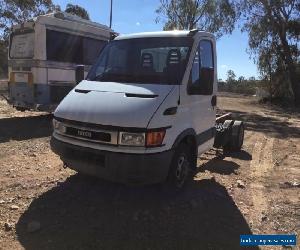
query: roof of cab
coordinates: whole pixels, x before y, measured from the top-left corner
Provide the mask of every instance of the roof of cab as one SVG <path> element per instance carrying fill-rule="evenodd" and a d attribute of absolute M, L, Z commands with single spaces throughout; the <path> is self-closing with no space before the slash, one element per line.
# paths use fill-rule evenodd
<path fill-rule="evenodd" d="M 210 36 L 212 36 L 212 34 L 207 32 L 194 30 L 174 30 L 172 31 L 167 31 L 149 32 L 137 33 L 121 35 L 116 37 L 115 40 L 131 39 L 136 38 L 141 38 L 160 37 L 185 37 L 191 35 L 193 35 L 197 33 L 201 33 Z"/>

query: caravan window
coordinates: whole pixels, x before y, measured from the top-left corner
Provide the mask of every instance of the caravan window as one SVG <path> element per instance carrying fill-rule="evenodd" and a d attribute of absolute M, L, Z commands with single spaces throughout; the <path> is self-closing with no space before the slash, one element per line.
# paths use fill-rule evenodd
<path fill-rule="evenodd" d="M 96 60 L 98 55 L 102 48 L 105 44 L 105 41 L 89 38 L 71 34 L 51 30 L 47 30 L 46 38 L 47 54 L 47 60 L 62 62 L 66 62 L 79 64 L 92 65 Z"/>
<path fill-rule="evenodd" d="M 54 31 L 50 30 L 47 30 L 47 37 L 46 41 L 47 51 L 47 60 L 49 60 L 63 62 L 78 63 L 78 64 L 82 62 L 82 51 L 81 40 L 79 36 L 77 36 L 61 32 Z"/>
<path fill-rule="evenodd" d="M 33 58 L 34 54 L 34 40 L 35 34 L 32 29 L 32 31 L 29 31 L 21 33 L 12 33 L 10 43 L 10 48 L 9 52 L 10 58 Z"/>

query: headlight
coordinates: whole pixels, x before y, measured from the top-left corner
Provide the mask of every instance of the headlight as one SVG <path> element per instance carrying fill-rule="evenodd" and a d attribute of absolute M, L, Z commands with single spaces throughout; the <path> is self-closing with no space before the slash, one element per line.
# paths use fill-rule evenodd
<path fill-rule="evenodd" d="M 65 133 L 66 131 L 66 127 L 60 122 L 54 119 L 53 120 L 53 126 L 54 130 L 59 132 L 61 133 Z"/>
<path fill-rule="evenodd" d="M 60 124 L 60 122 L 54 119 L 52 121 L 53 127 L 54 129 L 58 129 Z"/>
<path fill-rule="evenodd" d="M 162 145 L 165 135 L 166 131 L 164 128 L 163 130 L 155 131 L 149 131 L 145 133 L 136 133 L 124 132 L 120 132 L 119 141 L 119 145 L 135 146 L 144 147 L 157 147 Z"/>
<path fill-rule="evenodd" d="M 145 133 L 134 133 L 124 132 L 120 132 L 120 136 L 119 143 L 120 145 L 135 146 L 145 146 Z"/>

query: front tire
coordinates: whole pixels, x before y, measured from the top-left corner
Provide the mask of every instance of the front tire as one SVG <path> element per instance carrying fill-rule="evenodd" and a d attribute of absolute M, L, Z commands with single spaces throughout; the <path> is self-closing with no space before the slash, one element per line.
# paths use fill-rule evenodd
<path fill-rule="evenodd" d="M 188 144 L 184 143 L 181 143 L 176 149 L 172 160 L 169 172 L 167 183 L 171 188 L 176 188 L 174 189 L 179 190 L 183 189 L 187 182 L 191 179 L 193 170 L 192 172 L 193 160 L 192 153 Z"/>

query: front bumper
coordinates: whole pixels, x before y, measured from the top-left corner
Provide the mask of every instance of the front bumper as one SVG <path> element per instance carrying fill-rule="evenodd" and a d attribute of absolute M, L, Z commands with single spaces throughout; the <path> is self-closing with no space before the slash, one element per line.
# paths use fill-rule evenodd
<path fill-rule="evenodd" d="M 153 154 L 132 154 L 98 150 L 79 146 L 60 141 L 52 136 L 50 144 L 53 151 L 60 156 L 62 160 L 68 167 L 77 171 L 102 178 L 111 181 L 129 184 L 151 184 L 164 182 L 166 180 L 174 151 L 172 150 L 162 152 Z"/>

